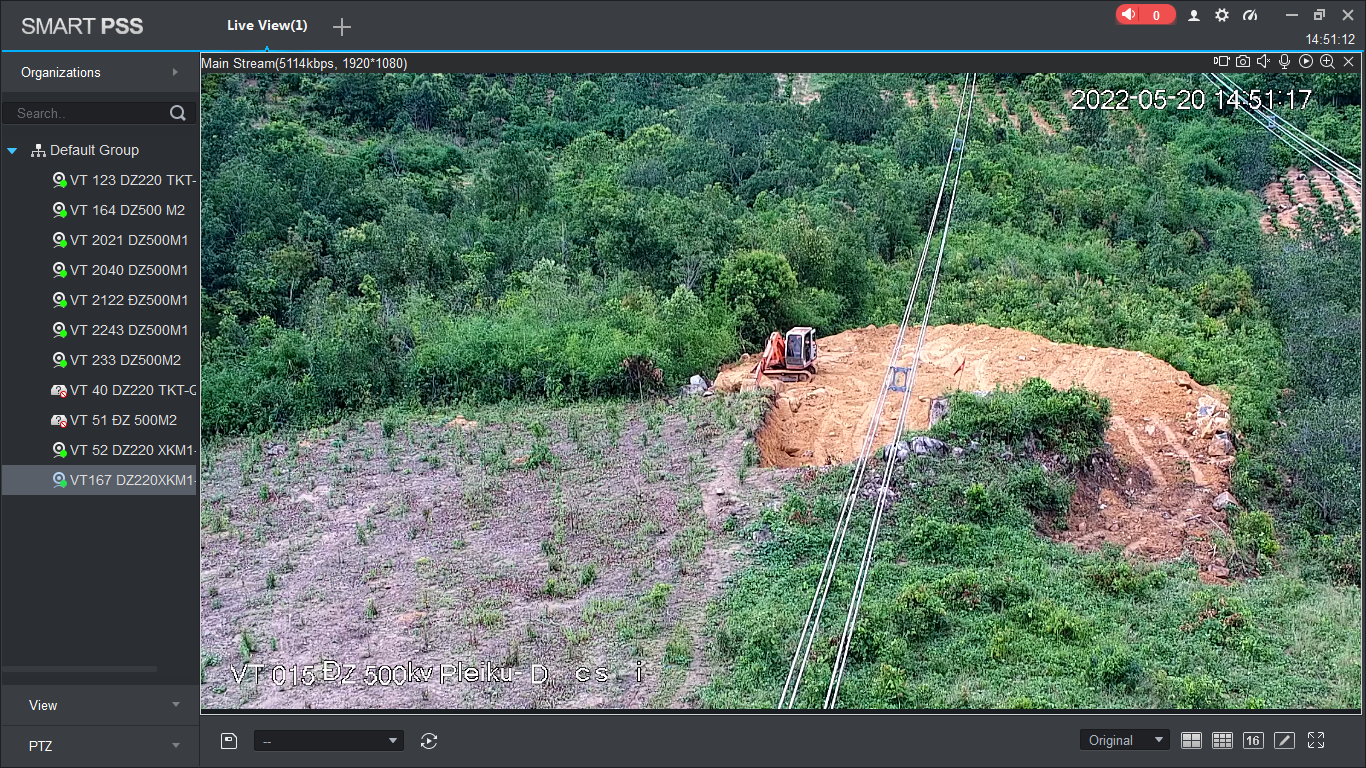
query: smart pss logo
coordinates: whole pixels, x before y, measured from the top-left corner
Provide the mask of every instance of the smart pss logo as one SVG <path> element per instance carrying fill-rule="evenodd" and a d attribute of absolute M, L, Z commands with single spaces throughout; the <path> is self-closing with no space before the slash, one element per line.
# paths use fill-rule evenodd
<path fill-rule="evenodd" d="M 122 35 L 131 34 L 138 35 L 143 32 L 143 23 L 141 18 L 58 17 L 40 18 L 27 17 L 22 19 L 21 29 L 24 35 L 80 34 L 85 35 L 95 35 L 95 23 L 99 21 L 99 34 L 108 34 L 111 30 L 116 34 Z"/>

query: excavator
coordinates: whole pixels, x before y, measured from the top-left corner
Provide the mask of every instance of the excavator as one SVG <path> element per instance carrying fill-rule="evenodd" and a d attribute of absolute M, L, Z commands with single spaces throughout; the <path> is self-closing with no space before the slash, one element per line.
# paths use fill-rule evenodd
<path fill-rule="evenodd" d="M 755 367 L 755 385 L 765 376 L 776 378 L 784 382 L 809 381 L 816 371 L 817 347 L 814 329 L 810 327 L 794 327 L 785 334 L 772 332 Z"/>

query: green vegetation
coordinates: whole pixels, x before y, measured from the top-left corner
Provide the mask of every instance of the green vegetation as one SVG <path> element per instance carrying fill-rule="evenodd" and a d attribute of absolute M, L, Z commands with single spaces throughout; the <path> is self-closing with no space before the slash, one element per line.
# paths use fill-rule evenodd
<path fill-rule="evenodd" d="M 1069 479 L 1041 470 L 1040 459 L 1067 449 L 1084 456 L 1099 448 L 1103 433 L 1090 426 L 1108 410 L 1108 403 L 1080 390 L 1060 392 L 1033 381 L 1018 389 L 981 398 L 962 392 L 937 430 L 961 447 L 980 441 L 960 458 L 912 457 L 896 474 L 897 501 L 884 520 L 842 688 L 842 708 L 1241 708 L 1245 706 L 1356 709 L 1360 704 L 1360 593 L 1279 574 L 1222 588 L 1202 584 L 1188 559 L 1161 566 L 1130 562 L 1114 549 L 1086 555 L 1036 535 L 1036 526 L 1066 510 L 1074 487 Z M 703 703 L 713 707 L 773 707 L 778 700 L 848 480 L 847 466 L 822 474 L 796 489 L 825 513 L 798 519 L 779 508 L 766 513 L 762 521 L 775 535 L 715 609 L 715 653 L 728 670 L 703 691 Z M 855 575 L 857 558 L 845 558 L 828 604 L 838 606 L 818 637 L 797 706 L 819 706 L 829 679 L 836 637 Z M 1060 411 L 1069 412 L 1074 437 L 1048 445 Z M 849 536 L 862 541 L 871 502 L 863 501 Z M 1022 450 L 1027 442 L 1038 446 L 1038 455 Z"/>

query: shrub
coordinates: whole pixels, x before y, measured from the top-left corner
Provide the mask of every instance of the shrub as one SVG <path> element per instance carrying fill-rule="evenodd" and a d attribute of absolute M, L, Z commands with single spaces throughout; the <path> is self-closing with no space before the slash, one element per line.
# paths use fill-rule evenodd
<path fill-rule="evenodd" d="M 909 546 L 916 555 L 930 562 L 951 563 L 970 557 L 975 548 L 979 527 L 975 525 L 949 523 L 936 516 L 926 516 L 917 519 L 912 523 L 908 538 Z"/>
<path fill-rule="evenodd" d="M 1090 656 L 1088 670 L 1092 678 L 1103 685 L 1125 691 L 1132 691 L 1140 685 L 1146 676 L 1143 664 L 1132 653 L 1129 649 L 1122 647 L 1108 647 Z"/>
<path fill-rule="evenodd" d="M 942 439 L 963 442 L 971 439 L 1015 445 L 1023 442 L 1032 435 L 1043 448 L 1057 452 L 1070 462 L 1077 463 L 1101 446 L 1110 411 L 1109 401 L 1081 387 L 1058 391 L 1041 378 L 1026 380 L 1017 390 L 999 389 L 987 396 L 978 396 L 969 392 L 956 392 L 951 396 L 949 415 L 930 429 L 930 434 Z"/>
<path fill-rule="evenodd" d="M 1273 556 L 1279 551 L 1280 545 L 1275 536 L 1274 523 L 1268 512 L 1251 510 L 1240 512 L 1234 521 L 1233 532 L 1235 541 L 1244 552 L 1250 554 L 1254 559 L 1258 556 Z"/>
<path fill-rule="evenodd" d="M 943 625 L 947 613 L 943 600 L 924 583 L 912 583 L 906 585 L 894 600 L 891 613 L 891 621 L 894 628 L 906 638 L 922 639 Z"/>
<path fill-rule="evenodd" d="M 1105 592 L 1138 597 L 1146 596 L 1150 591 L 1160 587 L 1165 581 L 1166 573 L 1146 563 L 1134 563 L 1125 558 L 1121 549 L 1112 545 L 1106 545 L 1098 559 L 1094 559 L 1085 565 L 1084 572 L 1087 578 Z"/>

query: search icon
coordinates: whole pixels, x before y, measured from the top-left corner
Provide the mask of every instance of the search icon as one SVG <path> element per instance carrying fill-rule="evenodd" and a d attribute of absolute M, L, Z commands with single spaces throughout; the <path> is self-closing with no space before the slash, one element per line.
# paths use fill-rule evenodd
<path fill-rule="evenodd" d="M 1322 54 L 1320 61 L 1321 66 L 1328 68 L 1335 68 L 1334 60 L 1331 54 Z"/>
<path fill-rule="evenodd" d="M 184 109 L 182 106 L 177 104 L 170 108 L 170 118 L 184 121 L 186 120 Z"/>

